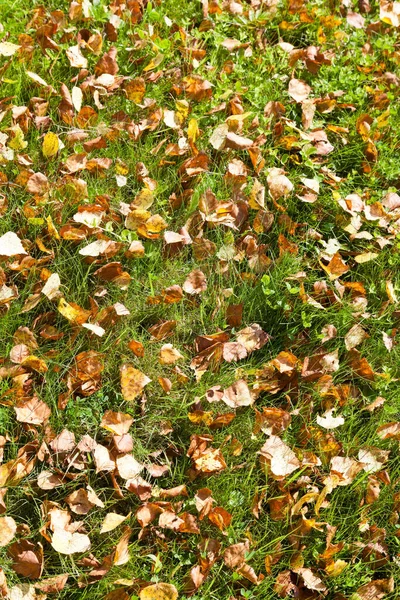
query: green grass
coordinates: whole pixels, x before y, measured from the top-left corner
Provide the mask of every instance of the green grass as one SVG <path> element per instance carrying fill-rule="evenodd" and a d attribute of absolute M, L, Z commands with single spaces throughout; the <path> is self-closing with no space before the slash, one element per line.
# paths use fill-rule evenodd
<path fill-rule="evenodd" d="M 32 60 L 0 57 L 2 134 L 10 134 L 12 107 L 27 106 L 33 115 L 24 134 L 27 148 L 16 151 L 13 160 L 0 162 L 0 191 L 8 200 L 0 221 L 0 236 L 11 230 L 19 234 L 34 260 L 25 271 L 14 269 L 7 259 L 1 260 L 8 286 L 16 285 L 20 296 L 3 308 L 0 316 L 1 366 L 7 364 L 18 327 L 30 327 L 39 342 L 34 354 L 47 362 L 46 376 L 31 372 L 31 388 L 52 410 L 47 426 L 27 427 L 16 420 L 11 377 L 0 380 L 0 435 L 7 436 L 3 463 L 14 459 L 22 446 L 35 439 L 48 442 L 65 428 L 75 433 L 77 443 L 86 433 L 105 446 L 110 441 L 100 422 L 106 410 L 122 411 L 135 417 L 131 430 L 136 460 L 146 462 L 152 452 L 170 464 L 170 472 L 157 480 L 141 473 L 154 486 L 152 501 L 157 501 L 157 490 L 187 484 L 188 496 L 177 499 L 176 510 L 197 515 L 194 496 L 203 487 L 211 488 L 215 504 L 232 513 L 232 522 L 223 533 L 206 519 L 199 522 L 201 535 L 154 529 L 142 539 L 135 514 L 142 502 L 122 487 L 123 497 L 116 495 L 109 473 L 97 473 L 91 456 L 82 472 L 71 467 L 72 478 L 60 487 L 46 492 L 37 487 L 37 475 L 50 465 L 38 462 L 31 473 L 6 491 L 6 514 L 28 528 L 25 535 L 44 549 L 43 579 L 68 572 L 71 576 L 58 598 L 97 600 L 120 588 L 135 600 L 144 581 L 174 583 L 183 599 L 188 572 L 199 562 L 199 543 L 208 537 L 220 540 L 221 555 L 193 600 L 276 599 L 275 579 L 301 556 L 303 565 L 324 581 L 326 596 L 302 589 L 302 597 L 358 600 L 357 589 L 374 579 L 399 579 L 400 536 L 398 524 L 400 468 L 397 439 L 381 439 L 376 432 L 381 424 L 400 421 L 399 384 L 398 305 L 389 303 L 384 282 L 390 280 L 400 298 L 400 241 L 396 226 L 391 230 L 363 217 L 362 228 L 372 239 L 353 239 L 345 228 L 351 219 L 337 200 L 358 193 L 368 205 L 381 201 L 385 193 L 400 188 L 398 86 L 385 83 L 385 71 L 399 75 L 396 28 L 380 23 L 379 30 L 366 28 L 379 20 L 379 9 L 374 3 L 362 30 L 351 27 L 338 9 L 333 23 L 328 2 L 309 2 L 296 10 L 289 2 L 278 2 L 276 12 L 243 1 L 243 16 L 226 10 L 210 15 L 211 28 L 204 28 L 201 3 L 196 0 L 166 0 L 147 4 L 141 22 L 133 24 L 124 12 L 113 43 L 103 33 L 114 9 L 108 0 L 93 2 L 88 19 L 69 20 L 69 2 L 22 0 L 10 3 L 0 0 L 3 41 L 21 43 L 21 33 L 33 37 Z M 204 396 L 211 386 L 225 388 L 241 377 L 252 387 L 260 370 L 283 350 L 292 352 L 300 359 L 338 349 L 339 369 L 332 374 L 334 385 L 352 388 L 345 398 L 323 396 L 317 381 L 305 381 L 301 373 L 288 389 L 259 395 L 255 407 L 281 407 L 293 414 L 289 428 L 279 435 L 298 454 L 312 452 L 322 464 L 296 471 L 282 482 L 261 469 L 258 453 L 267 436 L 254 432 L 254 407 L 238 407 L 234 421 L 219 430 L 191 422 L 188 416 L 199 404 L 215 416 L 229 410 L 223 403 L 208 404 Z M 146 97 L 155 103 L 149 110 L 128 100 L 122 90 L 98 97 L 104 108 L 97 107 L 89 91 L 82 102 L 98 112 L 97 123 L 86 128 L 90 140 L 114 130 L 105 149 L 91 151 L 89 158 L 110 157 L 113 165 L 99 177 L 84 170 L 76 175 L 87 182 L 88 198 L 81 198 L 67 181 L 63 166 L 70 154 L 83 152 L 82 144 L 67 145 L 67 135 L 72 128 L 59 118 L 60 84 L 72 89 L 79 70 L 70 65 L 64 50 L 74 45 L 81 29 L 102 33 L 104 45 L 99 56 L 84 50 L 91 75 L 101 54 L 116 45 L 119 76 L 146 79 Z M 143 186 L 134 173 L 138 162 L 144 163 L 157 186 L 151 214 L 160 214 L 173 232 L 187 225 L 195 238 L 199 199 L 210 188 L 220 202 L 230 201 L 236 192 L 225 176 L 230 160 L 242 160 L 248 173 L 240 194 L 246 202 L 256 177 L 266 188 L 266 209 L 274 213 L 274 222 L 267 232 L 254 232 L 254 208 L 241 231 L 222 226 L 204 228 L 204 236 L 216 245 L 216 254 L 198 262 L 190 244 L 172 258 L 165 255 L 162 238 L 149 241 L 126 229 L 118 211 L 121 202 L 130 204 Z M 68 556 L 57 553 L 40 533 L 44 524 L 43 503 L 51 500 L 67 510 L 66 495 L 90 484 L 106 506 L 72 518 L 81 520 L 92 542 L 91 552 L 100 563 L 115 550 L 122 528 L 101 536 L 100 525 L 109 511 L 131 516 L 130 561 L 114 567 L 99 581 L 85 585 L 90 568 L 79 554 Z M 270 501 L 291 494 L 293 505 L 306 493 L 323 491 L 332 455 L 357 457 L 360 447 L 390 450 L 378 500 L 367 506 L 364 501 L 369 476 L 362 470 L 349 485 L 334 488 L 317 516 L 311 501 L 304 516 L 318 523 L 306 536 L 295 534 L 302 517 L 288 513 L 275 520 Z M 123 248 L 111 261 L 119 261 L 132 278 L 126 290 L 98 279 L 93 273 L 108 260 L 101 258 L 89 265 L 77 251 L 97 238 L 89 232 L 85 240 L 55 239 L 47 235 L 46 218 L 50 216 L 59 231 L 83 205 L 94 203 L 106 194 L 110 208 L 102 223 L 103 233 Z M 122 110 L 137 125 L 157 108 L 172 110 L 186 97 L 190 110 L 181 127 L 186 136 L 189 119 L 196 119 L 200 132 L 195 146 L 210 158 L 207 171 L 185 182 L 178 169 L 193 154 L 167 155 L 164 149 L 178 142 L 179 134 L 162 122 L 136 140 L 125 130 L 115 131 L 115 114 Z M 223 363 L 217 371 L 208 370 L 198 382 L 190 366 L 196 337 L 223 331 L 232 333 L 256 322 L 272 337 L 268 343 L 241 362 Z M 44 268 L 59 274 L 64 298 L 88 310 L 94 300 L 101 310 L 120 301 L 131 311 L 98 337 L 73 326 L 57 311 L 57 303 L 44 297 L 29 312 L 24 310 L 28 297 L 42 290 Z M 301 106 L 288 96 L 288 82 L 293 76 L 311 85 L 313 99 L 343 90 L 332 112 L 315 112 L 313 128 L 326 131 L 334 152 L 318 158 L 303 135 Z M 241 134 L 252 139 L 266 137 L 260 148 L 266 166 L 256 173 L 247 150 L 214 150 L 208 141 L 212 133 L 229 115 L 236 96 L 247 114 Z M 92 349 L 104 355 L 104 369 L 98 390 L 88 397 L 72 396 L 64 410 L 58 403 L 78 354 Z M 190 480 L 187 452 L 193 434 L 213 436 L 212 447 L 221 448 L 228 467 L 219 474 Z M 365 287 L 367 304 L 356 308 L 351 293 L 341 291 L 321 267 L 321 252 L 329 240 L 336 240 L 350 270 L 339 279 L 340 286 L 357 282 Z M 204 294 L 169 305 L 148 303 L 170 285 L 181 285 L 195 267 L 206 273 L 208 286 Z M 257 587 L 224 565 L 222 554 L 228 545 L 250 540 L 249 565 L 264 578 Z M 153 380 L 145 389 L 146 402 L 126 403 L 121 392 L 119 366 L 129 361 Z M 45 160 L 42 153 L 43 133 L 34 124 L 33 97 L 46 98 L 49 127 L 65 145 L 56 156 Z M 356 322 L 370 335 L 357 348 L 377 375 L 372 382 L 354 372 L 343 338 Z M 334 56 L 331 65 L 322 65 L 316 73 L 309 72 L 301 60 L 292 65 L 279 41 L 304 49 L 313 45 Z M 267 168 L 283 168 L 296 189 L 287 199 L 277 199 L 286 209 L 281 213 L 268 195 Z M 212 82 L 212 98 L 196 100 L 175 93 L 183 77 L 194 73 Z M 320 557 L 326 548 L 327 524 L 337 528 L 332 544 L 344 543 L 334 558 L 346 561 L 347 567 L 336 577 L 329 576 Z M 338 447 L 331 455 L 324 445 L 328 434 L 315 419 L 332 405 L 346 419 L 343 425 L 332 431 Z M 241 252 L 245 235 L 253 235 L 271 261 L 269 270 L 258 272 Z M 361 115 L 369 114 L 379 159 L 365 168 L 365 143 L 356 128 Z M 171 342 L 185 357 L 178 364 L 189 380 L 180 384 L 171 368 L 157 362 L 162 344 Z M 28 169 L 47 175 L 52 191 L 47 199 L 34 198 L 25 188 Z M 175 333 L 165 341 L 152 340 L 148 328 L 162 320 L 177 320 Z M 30 581 L 14 572 L 6 547 L 0 547 L 0 563 L 10 587 Z M 300 201 L 302 177 L 319 179 L 320 193 L 313 205 Z M 38 26 L 61 22 L 53 37 L 59 48 L 40 48 Z M 225 317 L 228 304 L 243 304 L 243 324 L 231 330 Z M 368 561 L 362 548 L 372 540 L 384 546 L 385 561 Z M 270 122 L 263 109 L 268 101 L 284 104 L 284 118 Z M 124 252 L 135 238 L 145 245 L 144 258 L 125 258 Z M 54 342 L 39 335 L 45 321 L 64 335 Z M 278 240 L 280 233 L 298 246 L 297 254 L 281 253 Z M 27 69 L 40 76 L 57 91 L 50 95 L 28 77 Z M 160 52 L 164 57 L 154 82 L 145 68 Z M 138 359 L 127 346 L 132 338 L 144 344 L 145 356 Z M 115 177 L 122 162 L 127 165 L 127 185 L 118 188 Z M 184 54 L 185 46 L 207 51 L 196 63 Z M 379 254 L 373 261 L 358 265 L 354 256 L 369 251 Z M 329 324 L 337 329 L 336 337 L 322 344 L 322 329 Z M 176 209 L 171 208 L 170 195 L 187 192 L 187 199 Z M 386 404 L 372 413 L 362 409 L 381 395 Z M 264 558 L 275 552 L 279 543 L 281 555 L 267 572 Z M 389 354 L 382 340 L 382 332 L 395 336 L 394 348 Z M 230 37 L 244 45 L 231 53 L 221 44 Z M 255 494 L 264 496 L 258 519 L 252 511 Z M 169 377 L 174 385 L 167 395 L 157 377 Z M 228 446 L 235 437 L 244 447 L 237 457 Z M 161 424 L 169 420 L 172 431 L 163 435 Z M 304 292 L 323 306 L 303 302 Z M 379 117 L 388 109 L 387 123 L 380 127 Z M 381 249 L 377 238 L 387 238 L 391 244 Z M 327 292 L 316 294 L 319 283 L 325 281 Z M 373 100 L 380 94 L 387 94 L 383 105 Z M 24 165 L 17 155 L 28 156 L 32 164 Z M 304 290 L 296 274 L 305 271 Z M 296 136 L 296 144 L 290 149 L 288 136 Z M 393 600 L 399 596 L 395 591 L 384 597 Z M 224 264 L 222 257 L 231 252 L 232 258 Z M 36 244 L 40 237 L 48 253 Z M 227 108 L 211 112 L 224 102 Z M 65 463 L 52 466 L 65 471 Z M 95 295 L 103 287 L 107 295 Z"/>

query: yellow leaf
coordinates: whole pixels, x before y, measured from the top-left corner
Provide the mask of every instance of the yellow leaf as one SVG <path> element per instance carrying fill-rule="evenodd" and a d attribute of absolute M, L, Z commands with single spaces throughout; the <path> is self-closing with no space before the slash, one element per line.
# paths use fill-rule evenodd
<path fill-rule="evenodd" d="M 191 118 L 189 122 L 187 132 L 188 138 L 190 142 L 195 143 L 197 139 L 199 136 L 199 131 L 198 122 L 195 118 Z"/>
<path fill-rule="evenodd" d="M 378 254 L 373 252 L 366 252 L 355 256 L 354 260 L 359 264 L 363 264 L 372 260 L 376 259 L 378 256 Z"/>
<path fill-rule="evenodd" d="M 120 366 L 121 388 L 123 397 L 125 401 L 132 401 L 139 395 L 140 395 L 144 388 L 151 380 L 143 373 L 129 364 L 124 364 Z"/>
<path fill-rule="evenodd" d="M 146 90 L 145 81 L 143 78 L 136 78 L 125 83 L 124 88 L 127 95 L 127 98 L 137 104 L 140 104 L 142 101 Z"/>
<path fill-rule="evenodd" d="M 143 72 L 147 72 L 156 68 L 161 64 L 164 58 L 164 56 L 162 53 L 158 53 L 143 70 Z"/>
<path fill-rule="evenodd" d="M 174 585 L 165 583 L 156 583 L 145 588 L 141 590 L 139 597 L 140 597 L 140 600 L 177 600 L 178 594 L 176 587 Z"/>
<path fill-rule="evenodd" d="M 8 143 L 8 147 L 14 150 L 18 151 L 22 150 L 26 148 L 28 144 L 24 139 L 24 134 L 22 130 L 18 124 L 14 126 L 9 129 L 13 132 L 13 137 Z"/>
<path fill-rule="evenodd" d="M 149 208 L 153 203 L 154 199 L 154 195 L 152 191 L 147 188 L 143 188 L 136 196 L 134 200 L 133 200 L 131 204 L 131 208 L 133 208 L 145 210 Z"/>
<path fill-rule="evenodd" d="M 47 226 L 48 234 L 53 238 L 57 240 L 61 239 L 59 234 L 54 224 L 50 215 L 46 217 Z"/>
<path fill-rule="evenodd" d="M 51 132 L 45 134 L 42 148 L 42 152 L 45 158 L 49 158 L 56 155 L 59 149 L 59 140 L 57 135 Z"/>
<path fill-rule="evenodd" d="M 87 311 L 75 304 L 71 304 L 67 302 L 64 298 L 60 298 L 58 305 L 58 310 L 66 319 L 75 324 L 81 324 L 86 322 L 91 313 Z"/>

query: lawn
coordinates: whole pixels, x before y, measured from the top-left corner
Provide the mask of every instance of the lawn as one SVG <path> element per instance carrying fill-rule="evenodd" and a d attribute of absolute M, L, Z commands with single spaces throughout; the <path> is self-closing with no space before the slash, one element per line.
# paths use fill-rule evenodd
<path fill-rule="evenodd" d="M 125 0 L 0 0 L 0 598 L 86 600 L 271 600 L 294 597 L 304 600 L 395 600 L 400 584 L 400 343 L 400 83 L 400 3 L 342 0 Z"/>

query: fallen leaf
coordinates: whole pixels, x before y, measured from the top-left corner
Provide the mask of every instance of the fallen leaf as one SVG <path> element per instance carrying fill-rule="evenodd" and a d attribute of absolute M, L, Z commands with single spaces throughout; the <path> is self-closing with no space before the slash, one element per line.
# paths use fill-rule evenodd
<path fill-rule="evenodd" d="M 126 363 L 120 366 L 120 373 L 122 394 L 125 401 L 130 402 L 140 395 L 147 384 L 152 380 L 139 370 L 129 364 Z"/>
<path fill-rule="evenodd" d="M 17 421 L 25 423 L 36 424 L 42 424 L 48 420 L 51 414 L 51 410 L 48 405 L 37 397 L 35 395 L 33 398 L 26 400 L 22 400 L 14 407 L 16 414 Z"/>
<path fill-rule="evenodd" d="M 140 600 L 178 600 L 178 592 L 175 586 L 171 584 L 165 583 L 155 583 L 157 584 L 152 584 L 146 587 L 141 590 L 139 596 Z"/>
<path fill-rule="evenodd" d="M 327 410 L 322 416 L 317 415 L 316 419 L 318 424 L 322 427 L 329 430 L 334 429 L 344 424 L 345 420 L 342 416 L 334 416 L 334 409 Z"/>
<path fill-rule="evenodd" d="M 76 532 L 72 532 L 61 529 L 56 529 L 52 537 L 51 544 L 54 549 L 61 554 L 66 555 L 71 555 L 77 553 L 82 553 L 86 552 L 90 549 L 91 545 L 89 537 L 87 535 Z"/>
<path fill-rule="evenodd" d="M 134 420 L 132 416 L 128 414 L 119 412 L 115 412 L 111 410 L 107 410 L 104 414 L 101 421 L 100 426 L 111 432 L 116 435 L 122 435 L 127 434 Z"/>
<path fill-rule="evenodd" d="M 269 169 L 267 179 L 268 188 L 271 195 L 274 200 L 277 200 L 283 197 L 284 198 L 291 194 L 294 188 L 292 183 L 284 173 L 284 169 L 274 167 Z"/>
<path fill-rule="evenodd" d="M 187 293 L 191 295 L 195 295 L 204 292 L 207 288 L 207 281 L 205 276 L 203 272 L 197 269 L 189 274 L 185 281 L 183 285 L 183 290 Z"/>
<path fill-rule="evenodd" d="M 32 579 L 37 579 L 41 576 L 43 568 L 43 551 L 41 546 L 34 544 L 28 540 L 19 540 L 7 548 L 7 553 L 13 562 L 12 567 L 15 572 L 20 575 Z"/>
<path fill-rule="evenodd" d="M 0 256 L 4 256 L 8 257 L 20 255 L 26 255 L 27 253 L 23 247 L 21 241 L 17 235 L 13 232 L 9 231 L 0 237 Z"/>
<path fill-rule="evenodd" d="M 224 390 L 221 400 L 230 407 L 235 408 L 243 406 L 248 406 L 254 403 L 255 399 L 252 395 L 248 386 L 245 380 L 242 379 L 237 381 L 228 388 Z"/>
<path fill-rule="evenodd" d="M 127 516 L 120 515 L 116 513 L 111 512 L 106 515 L 103 521 L 100 531 L 100 534 L 109 532 L 115 529 L 129 517 L 129 515 Z"/>
<path fill-rule="evenodd" d="M 125 526 L 123 530 L 123 533 L 116 546 L 114 554 L 113 563 L 116 567 L 117 566 L 123 565 L 130 561 L 130 556 L 128 546 L 129 548 L 129 540 L 131 536 L 132 532 L 132 528 Z"/>
<path fill-rule="evenodd" d="M 59 141 L 58 137 L 55 133 L 51 132 L 47 132 L 44 137 L 43 141 L 42 150 L 43 155 L 46 159 L 56 155 L 59 150 Z"/>
<path fill-rule="evenodd" d="M 311 88 L 308 84 L 301 80 L 295 79 L 294 78 L 290 80 L 288 90 L 289 96 L 295 100 L 295 101 L 300 103 L 305 101 L 308 97 L 311 92 Z"/>
<path fill-rule="evenodd" d="M 9 42 L 1 42 L 0 45 L 0 55 L 2 56 L 9 57 L 14 55 L 21 47 L 22 46 Z"/>
<path fill-rule="evenodd" d="M 12 517 L 7 516 L 5 517 L 0 517 L 0 547 L 6 546 L 11 542 L 15 535 L 17 530 L 17 525 Z"/>
<path fill-rule="evenodd" d="M 261 457 L 265 459 L 271 470 L 271 472 L 277 479 L 282 479 L 289 475 L 300 467 L 300 462 L 293 451 L 278 437 L 272 434 L 260 450 Z"/>
<path fill-rule="evenodd" d="M 34 588 L 46 594 L 50 594 L 57 593 L 63 590 L 69 578 L 69 574 L 66 573 L 43 579 L 39 581 L 34 584 Z"/>
<path fill-rule="evenodd" d="M 160 364 L 165 365 L 169 365 L 173 364 L 179 360 L 184 358 L 182 354 L 175 348 L 174 348 L 172 344 L 164 344 L 160 350 L 159 359 Z"/>

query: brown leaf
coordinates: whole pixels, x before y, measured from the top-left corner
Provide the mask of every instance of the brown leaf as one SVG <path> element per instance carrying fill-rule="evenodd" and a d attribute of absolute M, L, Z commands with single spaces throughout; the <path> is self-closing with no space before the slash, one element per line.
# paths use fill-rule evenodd
<path fill-rule="evenodd" d="M 129 80 L 125 82 L 124 87 L 128 100 L 129 100 L 139 105 L 142 101 L 146 90 L 145 80 L 142 78 L 137 78 L 135 79 Z"/>
<path fill-rule="evenodd" d="M 133 353 L 137 356 L 141 358 L 143 357 L 145 352 L 144 347 L 142 343 L 135 340 L 131 340 L 128 344 L 128 346 Z"/>
<path fill-rule="evenodd" d="M 117 53 L 117 48 L 111 47 L 108 52 L 104 53 L 97 63 L 95 67 L 95 73 L 97 77 L 105 73 L 111 75 L 115 75 L 118 73 L 119 69 L 116 59 Z"/>
<path fill-rule="evenodd" d="M 362 378 L 373 381 L 375 378 L 375 374 L 372 368 L 366 359 L 360 356 L 359 352 L 354 349 L 349 352 L 350 365 L 355 374 Z"/>
<path fill-rule="evenodd" d="M 225 550 L 223 555 L 224 561 L 226 566 L 232 569 L 236 569 L 241 567 L 245 563 L 246 555 L 249 551 L 250 546 L 248 539 L 244 542 L 235 544 L 230 546 Z"/>
<path fill-rule="evenodd" d="M 182 81 L 183 88 L 187 96 L 191 99 L 198 101 L 212 97 L 212 85 L 208 80 L 203 80 L 200 76 L 196 75 L 192 75 L 184 78 Z"/>
<path fill-rule="evenodd" d="M 13 562 L 12 565 L 13 570 L 18 574 L 31 579 L 37 579 L 41 576 L 43 568 L 43 551 L 40 545 L 34 546 L 36 545 L 27 540 L 21 540 L 16 542 L 15 542 L 8 548 L 7 553 Z"/>
<path fill-rule="evenodd" d="M 222 507 L 216 507 L 212 508 L 208 514 L 208 518 L 213 524 L 217 526 L 220 531 L 224 532 L 231 523 L 232 519 L 232 515 L 226 510 Z"/>
<path fill-rule="evenodd" d="M 189 274 L 185 281 L 183 285 L 183 289 L 187 294 L 194 295 L 199 294 L 203 292 L 207 289 L 207 281 L 205 276 L 203 272 L 197 269 Z"/>
<path fill-rule="evenodd" d="M 128 548 L 129 544 L 129 540 L 132 533 L 132 529 L 128 526 L 124 526 L 123 533 L 121 537 L 116 546 L 113 561 L 113 565 L 117 566 L 126 564 L 130 559 L 129 549 Z"/>
<path fill-rule="evenodd" d="M 162 321 L 150 327 L 148 330 L 152 337 L 160 341 L 165 339 L 170 336 L 176 327 L 178 323 L 174 320 L 170 320 L 168 321 Z"/>
<path fill-rule="evenodd" d="M 36 194 L 42 196 L 46 194 L 50 190 L 50 185 L 46 176 L 39 172 L 32 175 L 29 179 L 27 183 L 27 190 L 29 193 Z"/>
<path fill-rule="evenodd" d="M 360 600 L 380 600 L 390 593 L 394 591 L 394 578 L 388 579 L 379 579 L 373 580 L 368 583 L 363 585 L 356 590 L 356 593 L 359 599 Z"/>
<path fill-rule="evenodd" d="M 289 413 L 281 408 L 273 407 L 263 407 L 260 413 L 256 408 L 256 418 L 253 433 L 257 434 L 260 430 L 267 435 L 276 435 L 287 429 L 291 421 L 291 417 Z"/>
<path fill-rule="evenodd" d="M 76 490 L 67 496 L 65 500 L 72 512 L 82 515 L 86 515 L 94 506 L 104 507 L 103 503 L 89 486 L 87 490 L 83 488 Z"/>
<path fill-rule="evenodd" d="M 334 280 L 341 276 L 345 273 L 349 271 L 349 268 L 343 260 L 339 253 L 335 253 L 328 264 L 329 265 L 324 265 L 321 263 L 322 268 L 328 273 L 330 280 Z"/>
<path fill-rule="evenodd" d="M 42 580 L 34 584 L 34 588 L 46 594 L 57 593 L 63 590 L 69 578 L 69 574 L 61 574 L 46 579 L 42 579 Z"/>

